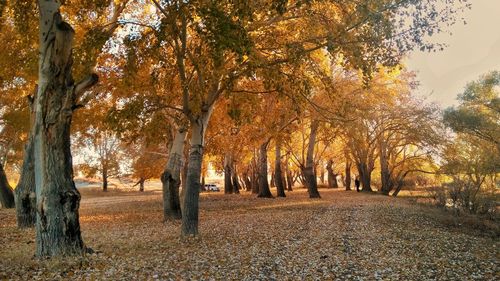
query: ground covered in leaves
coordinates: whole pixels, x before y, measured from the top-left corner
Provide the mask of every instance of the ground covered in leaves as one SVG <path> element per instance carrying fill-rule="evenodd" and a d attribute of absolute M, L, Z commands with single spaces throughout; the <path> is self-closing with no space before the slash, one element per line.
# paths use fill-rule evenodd
<path fill-rule="evenodd" d="M 39 280 L 78 279 L 101 280 L 117 279 L 124 280 L 320 280 L 495 280 L 499 275 L 498 237 L 466 226 L 450 226 L 435 216 L 452 216 L 414 203 L 408 200 L 361 193 L 321 189 L 322 199 L 310 200 L 303 189 L 287 193 L 287 198 L 259 199 L 250 194 L 232 195 L 205 193 L 201 194 L 200 234 L 198 238 L 180 239 L 180 222 L 162 222 L 161 192 L 157 191 L 143 192 L 109 192 L 104 196 L 97 192 L 83 191 L 80 213 L 83 239 L 97 253 L 76 258 L 40 260 L 34 258 L 34 230 L 17 230 L 13 210 L 0 209 L 0 279 Z"/>

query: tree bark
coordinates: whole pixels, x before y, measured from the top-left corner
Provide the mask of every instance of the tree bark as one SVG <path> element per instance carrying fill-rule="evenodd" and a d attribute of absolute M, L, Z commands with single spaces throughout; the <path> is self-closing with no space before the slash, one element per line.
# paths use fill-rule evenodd
<path fill-rule="evenodd" d="M 181 218 L 181 208 L 179 191 L 181 172 L 183 165 L 183 161 L 182 157 L 184 149 L 184 144 L 187 132 L 184 128 L 180 128 L 175 135 L 164 171 L 161 176 L 163 199 L 163 213 L 165 221 L 172 220 L 176 220 Z"/>
<path fill-rule="evenodd" d="M 35 226 L 36 216 L 36 207 L 35 184 L 34 161 L 34 137 L 33 126 L 31 127 L 29 137 L 25 146 L 24 157 L 19 181 L 15 190 L 17 224 L 19 228 L 31 227 Z"/>
<path fill-rule="evenodd" d="M 103 192 L 107 192 L 108 190 L 108 178 L 107 169 L 105 168 L 103 168 L 102 173 L 102 188 Z"/>
<path fill-rule="evenodd" d="M 333 160 L 329 160 L 327 163 L 326 167 L 327 173 L 328 187 L 330 188 L 334 188 L 336 183 L 336 179 L 335 175 L 333 171 Z"/>
<path fill-rule="evenodd" d="M 275 156 L 275 183 L 277 190 L 277 197 L 286 197 L 285 192 L 285 185 L 283 181 L 283 176 L 281 168 L 281 143 L 280 141 L 276 141 Z"/>
<path fill-rule="evenodd" d="M 365 192 L 372 192 L 371 185 L 371 174 L 373 170 L 373 168 L 367 167 L 369 166 L 365 163 L 357 163 L 357 166 L 360 179 L 362 187 L 362 191 Z"/>
<path fill-rule="evenodd" d="M 394 185 L 391 179 L 391 174 L 389 170 L 389 167 L 387 151 L 387 146 L 384 140 L 383 139 L 380 143 L 379 159 L 380 163 L 381 175 L 381 193 L 385 195 L 389 195 L 389 194 L 392 190 L 394 186 Z"/>
<path fill-rule="evenodd" d="M 318 191 L 317 185 L 317 181 L 316 176 L 314 172 L 314 147 L 315 147 L 317 131 L 319 126 L 319 121 L 313 120 L 311 123 L 311 131 L 310 133 L 308 147 L 305 166 L 303 170 L 303 174 L 305 178 L 307 185 L 309 196 L 311 198 L 319 198 L 321 197 Z"/>
<path fill-rule="evenodd" d="M 52 0 L 38 1 L 40 11 L 39 48 L 39 85 L 35 103 L 35 141 L 34 154 L 37 216 L 36 223 L 36 256 L 43 257 L 74 255 L 81 255 L 84 251 L 84 244 L 81 237 L 78 212 L 80 199 L 80 195 L 74 184 L 70 140 L 70 129 L 73 111 L 76 104 L 78 90 L 93 85 L 98 80 L 95 75 L 87 85 L 75 85 L 71 74 L 72 64 L 71 51 L 74 32 L 70 25 L 63 21 L 59 12 L 60 2 Z"/>
<path fill-rule="evenodd" d="M 258 197 L 263 198 L 273 198 L 272 194 L 271 194 L 267 177 L 268 177 L 267 156 L 267 147 L 269 143 L 269 141 L 267 141 L 262 144 L 261 145 L 259 151 L 259 171 L 258 176 L 259 180 L 259 190 Z"/>
<path fill-rule="evenodd" d="M 15 199 L 17 223 L 18 227 L 21 228 L 34 227 L 36 220 L 36 204 L 35 185 L 34 162 L 34 137 L 35 133 L 34 129 L 35 111 L 34 99 L 39 86 L 37 86 L 32 96 L 28 96 L 30 111 L 30 129 L 27 141 L 24 148 L 23 162 L 20 175 L 20 178 L 15 190 Z"/>
<path fill-rule="evenodd" d="M 236 166 L 236 163 L 233 157 L 232 161 L 233 159 L 231 174 L 233 189 L 233 193 L 235 194 L 239 194 L 240 192 L 241 186 L 239 182 L 238 177 Z"/>
<path fill-rule="evenodd" d="M 0 203 L 3 208 L 13 208 L 15 207 L 14 194 L 12 189 L 7 179 L 7 177 L 2 164 L 0 161 Z"/>
<path fill-rule="evenodd" d="M 233 185 L 231 176 L 232 172 L 232 157 L 230 153 L 226 153 L 224 159 L 224 193 L 227 194 L 232 194 L 233 192 Z"/>
<path fill-rule="evenodd" d="M 351 189 L 351 168 L 352 164 L 349 158 L 346 159 L 345 174 L 345 189 L 346 191 L 350 191 Z"/>
<path fill-rule="evenodd" d="M 213 108 L 212 106 L 198 118 L 191 121 L 191 145 L 189 155 L 189 160 L 187 172 L 186 189 L 184 199 L 184 203 L 182 207 L 182 216 L 181 235 L 183 236 L 198 235 L 199 200 L 200 186 L 200 181 L 203 157 L 203 153 L 204 137 L 206 130 Z"/>
<path fill-rule="evenodd" d="M 286 186 L 288 191 L 293 191 L 293 176 L 291 171 L 289 168 L 289 162 L 288 155 L 285 160 L 285 168 Z"/>

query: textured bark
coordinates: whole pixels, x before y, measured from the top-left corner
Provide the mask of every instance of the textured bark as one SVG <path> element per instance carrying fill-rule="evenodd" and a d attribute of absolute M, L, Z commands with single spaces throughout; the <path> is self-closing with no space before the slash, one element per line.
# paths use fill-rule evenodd
<path fill-rule="evenodd" d="M 321 197 L 318 191 L 317 185 L 317 181 L 316 176 L 314 172 L 314 147 L 315 147 L 317 131 L 319 126 L 319 121 L 313 120 L 311 123 L 311 130 L 309 138 L 308 148 L 307 153 L 305 167 L 303 167 L 303 173 L 310 198 L 319 198 Z"/>
<path fill-rule="evenodd" d="M 226 153 L 224 159 L 224 193 L 227 194 L 232 194 L 233 192 L 233 185 L 231 176 L 232 172 L 232 157 L 230 153 Z"/>
<path fill-rule="evenodd" d="M 239 194 L 240 192 L 241 186 L 239 182 L 238 177 L 236 166 L 236 164 L 233 157 L 233 164 L 231 172 L 232 183 L 233 187 L 233 193 L 235 194 Z"/>
<path fill-rule="evenodd" d="M 199 203 L 200 182 L 203 154 L 204 136 L 213 108 L 211 107 L 198 118 L 191 121 L 191 145 L 189 155 L 189 160 L 187 172 L 186 189 L 184 197 L 184 203 L 182 207 L 182 218 L 181 233 L 183 236 L 198 235 L 198 229 Z"/>
<path fill-rule="evenodd" d="M 34 165 L 36 189 L 36 257 L 50 256 L 81 255 L 84 250 L 84 244 L 81 237 L 78 212 L 80 199 L 80 195 L 74 184 L 70 140 L 70 129 L 73 111 L 76 105 L 77 95 L 97 82 L 97 76 L 93 75 L 88 81 L 75 85 L 71 74 L 72 62 L 71 51 L 74 32 L 70 25 L 63 21 L 59 12 L 60 1 L 46 0 L 37 2 L 40 9 L 39 50 L 39 77 L 38 92 L 35 99 L 34 148 Z"/>
<path fill-rule="evenodd" d="M 165 221 L 180 219 L 181 217 L 181 208 L 179 191 L 181 172 L 183 165 L 182 154 L 183 156 L 184 144 L 186 135 L 186 131 L 182 128 L 176 132 L 170 151 L 166 166 L 161 176 L 163 197 L 163 213 Z"/>
<path fill-rule="evenodd" d="M 380 143 L 379 157 L 381 176 L 381 193 L 385 195 L 389 195 L 389 194 L 392 190 L 394 187 L 394 183 L 391 179 L 391 174 L 389 170 L 389 167 L 387 151 L 387 146 L 384 140 L 383 139 Z"/>
<path fill-rule="evenodd" d="M 371 185 L 371 174 L 373 170 L 373 168 L 367 167 L 369 166 L 365 163 L 357 163 L 357 166 L 360 180 L 363 192 L 372 192 Z"/>
<path fill-rule="evenodd" d="M 330 188 L 334 188 L 336 183 L 336 179 L 335 175 L 333 171 L 333 160 L 329 160 L 327 163 L 326 167 L 327 173 L 328 187 Z"/>
<path fill-rule="evenodd" d="M 352 190 L 351 189 L 351 168 L 352 164 L 350 160 L 348 159 L 346 159 L 345 174 L 345 187 L 346 191 Z"/>
<path fill-rule="evenodd" d="M 267 153 L 267 149 L 269 142 L 270 141 L 267 141 L 261 145 L 259 149 L 259 171 L 258 175 L 259 187 L 258 197 L 263 198 L 273 198 L 273 197 L 270 191 L 268 180 Z"/>
<path fill-rule="evenodd" d="M 8 182 L 6 174 L 3 167 L 2 163 L 0 163 L 0 203 L 3 208 L 14 208 L 15 204 L 14 198 L 14 194 L 12 189 Z"/>
<path fill-rule="evenodd" d="M 276 143 L 275 154 L 275 183 L 277 190 L 277 197 L 286 197 L 285 192 L 285 185 L 283 181 L 283 177 L 281 167 L 281 144 L 278 140 Z"/>
<path fill-rule="evenodd" d="M 30 109 L 30 129 L 27 141 L 24 148 L 23 162 L 20 175 L 20 178 L 15 190 L 15 199 L 17 223 L 18 227 L 21 228 L 34 227 L 36 220 L 36 204 L 35 185 L 34 162 L 34 127 L 35 111 L 34 98 L 39 87 L 36 87 L 33 95 L 29 96 L 28 97 Z"/>

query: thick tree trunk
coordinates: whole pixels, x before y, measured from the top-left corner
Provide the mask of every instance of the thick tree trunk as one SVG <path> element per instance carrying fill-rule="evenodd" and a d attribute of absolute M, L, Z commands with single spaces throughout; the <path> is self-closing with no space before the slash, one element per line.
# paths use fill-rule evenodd
<path fill-rule="evenodd" d="M 16 209 L 17 223 L 19 228 L 32 227 L 35 225 L 36 217 L 36 206 L 35 185 L 34 162 L 34 146 L 33 127 L 30 131 L 30 135 L 25 146 L 24 157 L 19 181 L 15 190 Z"/>
<path fill-rule="evenodd" d="M 283 181 L 284 176 L 283 178 L 281 167 L 281 145 L 280 141 L 276 141 L 275 156 L 275 183 L 277 190 L 277 197 L 286 197 L 285 192 L 285 185 Z"/>
<path fill-rule="evenodd" d="M 334 188 L 336 184 L 336 179 L 335 175 L 333 171 L 333 160 L 329 160 L 327 163 L 326 167 L 327 173 L 328 187 L 330 188 Z"/>
<path fill-rule="evenodd" d="M 78 212 L 80 199 L 80 195 L 74 184 L 70 140 L 70 128 L 73 111 L 79 90 L 83 86 L 75 85 L 71 73 L 72 64 L 71 51 L 74 32 L 70 25 L 63 21 L 59 12 L 60 2 L 52 0 L 38 1 L 40 10 L 39 79 L 38 91 L 35 103 L 35 147 L 34 147 L 37 217 L 36 222 L 36 257 L 51 256 L 80 255 L 84 252 L 84 244 L 81 237 Z M 94 76 L 86 84 L 84 88 L 96 82 L 98 77 Z"/>
<path fill-rule="evenodd" d="M 357 166 L 361 184 L 362 186 L 362 191 L 365 192 L 372 192 L 371 185 L 371 174 L 373 169 L 370 169 L 366 163 L 358 163 Z"/>
<path fill-rule="evenodd" d="M 14 194 L 12 189 L 7 179 L 7 177 L 2 164 L 0 161 L 0 203 L 3 208 L 13 208 L 15 207 Z"/>
<path fill-rule="evenodd" d="M 345 174 L 345 187 L 346 191 L 352 190 L 351 189 L 351 168 L 352 164 L 350 160 L 348 159 L 346 159 Z"/>
<path fill-rule="evenodd" d="M 258 197 L 263 198 L 273 198 L 272 194 L 271 194 L 268 181 L 267 152 L 267 147 L 269 143 L 269 141 L 267 141 L 261 145 L 259 151 L 259 190 Z"/>
<path fill-rule="evenodd" d="M 184 144 L 187 132 L 184 128 L 180 128 L 175 135 L 164 171 L 161 176 L 163 199 L 163 213 L 165 221 L 180 219 L 181 217 L 181 208 L 179 191 L 181 172 L 182 167 L 183 169 L 183 159 L 182 159 L 184 148 Z"/>
<path fill-rule="evenodd" d="M 309 140 L 305 166 L 303 170 L 303 174 L 306 182 L 310 198 L 319 198 L 321 197 L 318 191 L 317 185 L 317 181 L 316 176 L 314 172 L 314 147 L 315 147 L 317 131 L 319 126 L 319 121 L 313 120 L 311 123 L 311 130 Z"/>
<path fill-rule="evenodd" d="M 230 153 L 226 153 L 224 159 L 224 193 L 227 194 L 232 194 L 233 192 L 233 185 L 231 176 L 232 172 L 232 157 Z"/>
<path fill-rule="evenodd" d="M 189 155 L 189 160 L 187 172 L 186 189 L 184 199 L 184 203 L 182 207 L 182 217 L 181 234 L 184 236 L 194 235 L 195 237 L 198 233 L 199 200 L 200 186 L 200 181 L 203 157 L 203 153 L 204 137 L 206 130 L 213 108 L 211 106 L 207 111 L 202 114 L 202 116 L 191 122 L 191 145 Z"/>
<path fill-rule="evenodd" d="M 389 165 L 388 161 L 387 148 L 386 142 L 382 140 L 380 143 L 379 159 L 380 163 L 381 175 L 381 193 L 385 195 L 389 195 L 389 194 L 392 190 L 394 186 L 393 182 L 391 180 L 391 174 L 389 170 Z"/>
<path fill-rule="evenodd" d="M 238 177 L 236 166 L 236 163 L 233 157 L 233 164 L 231 172 L 232 172 L 231 174 L 233 189 L 233 193 L 235 194 L 239 194 L 240 192 L 241 186 L 239 182 Z"/>

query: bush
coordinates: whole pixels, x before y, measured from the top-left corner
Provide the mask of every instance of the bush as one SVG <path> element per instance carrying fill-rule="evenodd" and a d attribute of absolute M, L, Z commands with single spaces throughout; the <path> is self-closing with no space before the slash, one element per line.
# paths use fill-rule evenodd
<path fill-rule="evenodd" d="M 495 189 L 486 189 L 479 186 L 468 180 L 463 180 L 455 178 L 453 182 L 446 184 L 441 187 L 433 187 L 430 191 L 432 197 L 435 201 L 435 204 L 440 207 L 447 207 L 452 209 L 459 213 L 460 212 L 466 212 L 471 214 L 486 215 L 492 218 L 497 214 L 497 204 L 499 197 Z"/>

